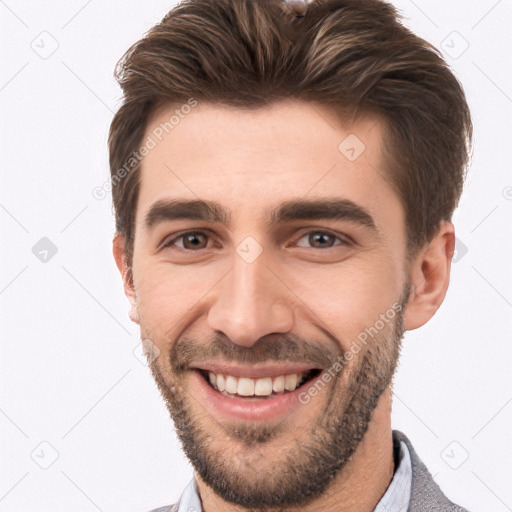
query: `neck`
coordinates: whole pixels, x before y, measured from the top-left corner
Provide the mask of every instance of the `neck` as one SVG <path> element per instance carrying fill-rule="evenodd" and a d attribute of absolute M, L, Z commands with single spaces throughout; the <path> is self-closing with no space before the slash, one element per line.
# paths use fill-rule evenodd
<path fill-rule="evenodd" d="M 391 391 L 388 387 L 380 398 L 366 433 L 348 464 L 343 468 L 322 496 L 306 505 L 279 511 L 284 512 L 300 511 L 305 512 L 315 512 L 319 510 L 326 512 L 372 512 L 375 508 L 385 493 L 393 477 L 394 469 L 394 464 L 391 421 Z M 201 499 L 203 512 L 248 512 L 245 508 L 226 502 L 214 493 L 201 479 L 198 474 L 193 472 Z"/>

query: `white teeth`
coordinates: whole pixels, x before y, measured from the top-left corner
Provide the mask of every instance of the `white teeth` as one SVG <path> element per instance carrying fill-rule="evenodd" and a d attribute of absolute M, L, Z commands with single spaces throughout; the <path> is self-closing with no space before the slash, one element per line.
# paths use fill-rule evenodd
<path fill-rule="evenodd" d="M 270 396 L 273 392 L 279 394 L 285 391 L 293 391 L 303 382 L 305 377 L 308 372 L 304 372 L 300 374 L 281 375 L 273 378 L 269 377 L 254 379 L 243 377 L 238 378 L 230 375 L 216 374 L 212 372 L 208 372 L 208 377 L 212 386 L 221 392 L 226 392 L 230 394 L 237 394 L 243 396 Z"/>
<path fill-rule="evenodd" d="M 272 378 L 268 377 L 266 378 L 261 378 L 256 380 L 255 383 L 255 387 L 254 394 L 258 396 L 262 396 L 269 395 L 272 393 Z"/>
<path fill-rule="evenodd" d="M 238 389 L 238 383 L 237 378 L 229 375 L 227 375 L 226 378 L 226 390 L 227 392 L 232 394 L 236 394 Z"/>
<path fill-rule="evenodd" d="M 216 377 L 216 386 L 219 391 L 225 391 L 226 387 L 225 380 L 225 376 L 221 374 L 217 374 Z M 213 372 L 209 372 L 210 374 Z"/>
<path fill-rule="evenodd" d="M 239 378 L 238 381 L 238 385 L 237 392 L 239 395 L 246 396 L 250 396 L 254 395 L 255 385 L 255 383 L 253 379 L 247 378 Z"/>
<path fill-rule="evenodd" d="M 296 387 L 297 383 L 297 374 L 293 374 L 291 375 L 287 375 L 285 378 L 285 389 L 289 391 L 293 391 Z"/>
<path fill-rule="evenodd" d="M 283 392 L 285 388 L 285 378 L 284 376 L 280 376 L 274 379 L 273 380 L 273 391 L 277 393 Z"/>

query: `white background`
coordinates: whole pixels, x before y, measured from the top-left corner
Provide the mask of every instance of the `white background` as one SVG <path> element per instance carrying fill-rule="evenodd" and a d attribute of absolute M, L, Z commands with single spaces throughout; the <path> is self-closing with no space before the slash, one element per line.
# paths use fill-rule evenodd
<path fill-rule="evenodd" d="M 181 451 L 171 421 L 148 370 L 133 354 L 139 340 L 137 328 L 129 320 L 121 280 L 110 252 L 114 226 L 110 198 L 95 200 L 91 191 L 109 179 L 106 144 L 109 122 L 119 104 L 120 92 L 111 74 L 120 55 L 171 8 L 174 2 L 153 2 L 81 0 L 48 2 L 0 0 L 3 60 L 0 78 L 0 101 L 2 105 L 0 219 L 3 234 L 0 291 L 2 327 L 0 427 L 2 439 L 0 510 L 4 512 L 109 511 L 140 512 L 176 501 L 193 472 Z M 442 489 L 451 499 L 475 512 L 512 510 L 512 447 L 511 322 L 512 312 L 511 247 L 512 193 L 511 156 L 512 68 L 510 60 L 512 7 L 510 0 L 428 1 L 394 0 L 406 17 L 406 25 L 444 51 L 446 58 L 466 90 L 475 125 L 475 152 L 466 187 L 454 220 L 460 245 L 446 301 L 429 325 L 405 335 L 402 361 L 396 376 L 393 427 L 405 432 Z M 48 237 L 59 251 L 44 264 L 33 254 L 32 247 L 43 237 Z M 40 57 L 58 44 L 54 54 Z"/>

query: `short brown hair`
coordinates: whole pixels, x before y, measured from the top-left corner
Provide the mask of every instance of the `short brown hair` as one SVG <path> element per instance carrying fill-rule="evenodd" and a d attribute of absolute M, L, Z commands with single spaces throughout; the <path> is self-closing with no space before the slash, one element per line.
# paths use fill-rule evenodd
<path fill-rule="evenodd" d="M 191 99 L 246 108 L 259 108 L 281 99 L 291 98 L 323 104 L 338 112 L 343 123 L 350 110 L 352 119 L 363 113 L 373 114 L 383 121 L 386 175 L 404 204 L 409 251 L 413 253 L 436 235 L 441 220 L 450 220 L 461 194 L 472 142 L 472 122 L 463 89 L 437 49 L 404 26 L 395 7 L 382 0 L 312 0 L 304 16 L 297 16 L 280 0 L 183 0 L 127 51 L 116 66 L 115 76 L 124 91 L 124 102 L 112 120 L 108 141 L 116 231 L 126 236 L 125 248 L 131 280 L 135 214 L 139 187 L 140 164 L 136 159 L 120 180 L 120 171 L 142 142 L 149 118 L 162 105 L 187 102 Z"/>

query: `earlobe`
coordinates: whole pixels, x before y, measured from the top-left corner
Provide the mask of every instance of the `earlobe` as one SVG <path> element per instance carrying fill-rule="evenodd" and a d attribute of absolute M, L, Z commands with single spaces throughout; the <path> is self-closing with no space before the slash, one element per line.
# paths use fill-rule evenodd
<path fill-rule="evenodd" d="M 130 319 L 135 323 L 139 324 L 139 318 L 136 307 L 136 296 L 132 281 L 129 278 L 130 274 L 129 269 L 126 263 L 126 257 L 124 249 L 125 237 L 117 232 L 113 240 L 113 255 L 117 266 L 120 272 L 123 281 L 124 293 L 128 299 L 130 304 L 128 315 Z"/>
<path fill-rule="evenodd" d="M 448 288 L 451 268 L 451 261 L 454 253 L 455 241 L 454 225 L 449 221 L 444 221 L 439 230 L 430 243 L 420 250 L 411 265 L 409 273 L 409 281 L 411 285 L 411 290 L 404 316 L 404 330 L 412 330 L 422 326 L 432 318 L 444 300 Z"/>
<path fill-rule="evenodd" d="M 130 320 L 131 320 L 135 323 L 139 324 L 139 317 L 136 309 L 136 305 L 135 302 L 130 304 L 130 308 L 128 313 Z"/>

